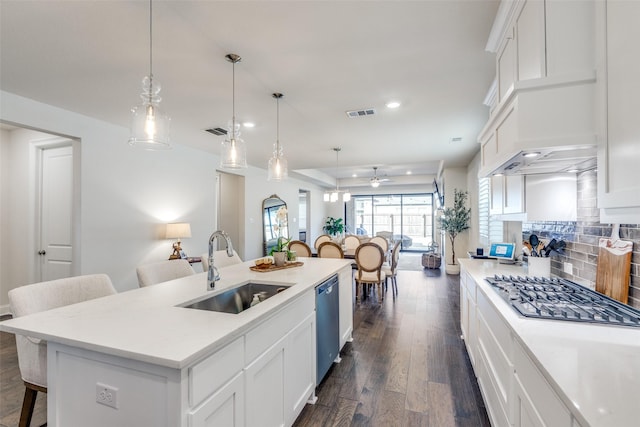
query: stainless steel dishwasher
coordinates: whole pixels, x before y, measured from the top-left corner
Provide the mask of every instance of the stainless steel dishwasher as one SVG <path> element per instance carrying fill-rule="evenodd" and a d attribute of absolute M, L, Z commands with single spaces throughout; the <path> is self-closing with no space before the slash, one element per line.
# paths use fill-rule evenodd
<path fill-rule="evenodd" d="M 339 349 L 339 305 L 338 276 L 335 275 L 316 287 L 316 320 L 317 342 L 317 379 L 316 384 L 320 383 L 324 377 L 334 361 L 338 357 Z"/>

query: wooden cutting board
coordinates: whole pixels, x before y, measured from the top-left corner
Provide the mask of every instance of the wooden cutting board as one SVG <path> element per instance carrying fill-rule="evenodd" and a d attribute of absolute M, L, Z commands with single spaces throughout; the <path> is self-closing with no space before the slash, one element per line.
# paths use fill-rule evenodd
<path fill-rule="evenodd" d="M 614 224 L 611 238 L 600 238 L 599 243 L 599 250 L 596 279 L 596 291 L 608 296 L 621 302 L 627 304 L 628 300 L 631 262 L 633 242 L 629 241 L 620 240 L 619 235 L 619 224 Z"/>

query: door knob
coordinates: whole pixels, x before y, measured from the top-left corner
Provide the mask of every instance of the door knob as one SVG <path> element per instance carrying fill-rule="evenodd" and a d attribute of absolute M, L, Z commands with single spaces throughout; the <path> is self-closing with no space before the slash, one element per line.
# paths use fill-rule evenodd
<path fill-rule="evenodd" d="M 40 255 L 45 255 L 46 253 L 46 251 L 45 250 L 41 250 L 37 253 Z"/>

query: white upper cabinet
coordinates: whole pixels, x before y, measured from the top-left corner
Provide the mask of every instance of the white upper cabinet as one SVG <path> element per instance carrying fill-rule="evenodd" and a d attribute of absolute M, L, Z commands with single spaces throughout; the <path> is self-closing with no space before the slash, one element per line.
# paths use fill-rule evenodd
<path fill-rule="evenodd" d="M 594 112 L 596 72 L 595 59 L 595 1 L 538 0 L 502 1 L 487 46 L 488 50 L 496 53 L 496 95 L 486 97 L 491 103 L 491 116 L 478 138 L 481 145 L 482 158 L 479 175 L 484 177 L 499 171 L 508 171 L 505 167 L 522 161 L 522 154 L 528 151 L 540 151 L 543 157 L 552 155 L 558 151 L 590 148 L 594 158 L 597 144 Z M 545 173 L 563 171 L 559 168 Z"/>
<path fill-rule="evenodd" d="M 640 223 L 640 143 L 640 85 L 637 80 L 640 75 L 640 52 L 638 46 L 640 42 L 640 1 L 610 1 L 598 4 L 598 36 L 599 74 L 606 77 L 599 82 L 599 100 L 598 107 L 599 127 L 602 138 L 600 142 L 598 156 L 598 203 L 601 210 L 601 222 Z"/>

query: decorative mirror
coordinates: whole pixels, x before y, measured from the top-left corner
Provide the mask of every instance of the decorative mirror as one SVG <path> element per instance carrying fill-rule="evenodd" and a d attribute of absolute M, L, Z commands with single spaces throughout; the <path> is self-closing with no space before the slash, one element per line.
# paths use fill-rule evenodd
<path fill-rule="evenodd" d="M 287 204 L 275 194 L 263 200 L 262 209 L 263 207 L 263 249 L 264 255 L 268 255 L 271 250 L 276 244 L 279 237 L 289 239 Z"/>

